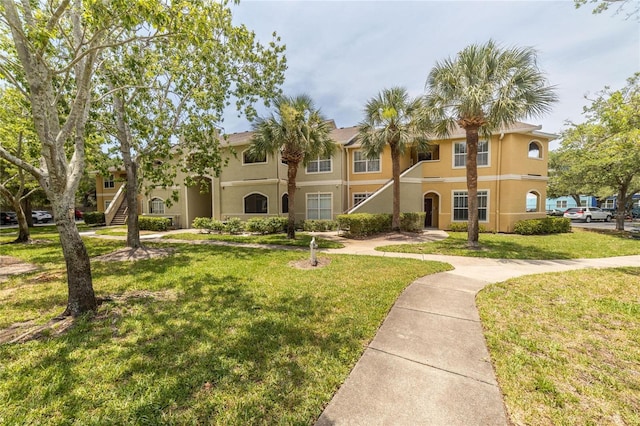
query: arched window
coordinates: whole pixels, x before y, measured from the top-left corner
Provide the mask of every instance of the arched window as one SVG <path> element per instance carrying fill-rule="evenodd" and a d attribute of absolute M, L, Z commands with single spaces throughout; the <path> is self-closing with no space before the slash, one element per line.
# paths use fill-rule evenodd
<path fill-rule="evenodd" d="M 536 212 L 540 211 L 540 196 L 537 192 L 533 191 L 529 191 L 526 196 L 526 211 L 529 212 Z"/>
<path fill-rule="evenodd" d="M 289 209 L 288 206 L 289 202 L 289 198 L 287 193 L 286 193 L 282 195 L 281 201 L 281 205 L 282 213 L 288 213 Z"/>
<path fill-rule="evenodd" d="M 151 214 L 164 214 L 165 212 L 165 201 L 159 198 L 152 198 L 149 203 L 149 210 Z"/>
<path fill-rule="evenodd" d="M 261 194 L 257 193 L 247 195 L 244 199 L 244 213 L 249 214 L 266 214 L 268 209 L 267 208 L 267 197 Z"/>
<path fill-rule="evenodd" d="M 529 144 L 528 153 L 528 157 L 531 158 L 538 158 L 538 159 L 542 158 L 542 147 L 540 143 L 536 141 L 531 141 Z"/>

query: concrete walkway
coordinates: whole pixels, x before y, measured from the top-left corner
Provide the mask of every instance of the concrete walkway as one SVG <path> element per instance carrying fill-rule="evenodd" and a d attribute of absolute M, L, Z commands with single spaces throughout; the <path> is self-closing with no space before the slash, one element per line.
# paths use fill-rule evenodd
<path fill-rule="evenodd" d="M 504 260 L 430 255 L 412 255 L 376 252 L 374 246 L 395 243 L 384 238 L 377 241 L 347 242 L 346 248 L 326 252 L 386 256 L 398 256 L 447 262 L 454 266 L 454 270 L 421 278 L 412 283 L 399 297 L 379 330 L 350 374 L 317 421 L 316 425 L 509 425 L 508 419 L 486 346 L 475 300 L 476 293 L 488 284 L 527 274 L 564 271 L 585 268 L 599 268 L 625 266 L 640 266 L 640 255 L 610 258 L 549 261 Z M 431 237 L 438 238 L 437 231 L 430 231 Z"/>

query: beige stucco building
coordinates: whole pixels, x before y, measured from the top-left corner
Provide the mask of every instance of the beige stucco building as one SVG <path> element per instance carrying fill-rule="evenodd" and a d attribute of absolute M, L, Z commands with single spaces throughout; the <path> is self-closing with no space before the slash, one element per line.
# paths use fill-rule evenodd
<path fill-rule="evenodd" d="M 222 220 L 233 217 L 244 219 L 257 216 L 287 215 L 287 167 L 277 155 L 256 159 L 247 155 L 252 132 L 231 134 L 222 146 L 230 161 L 219 177 L 201 176 L 208 191 L 202 192 L 200 186 L 188 187 L 183 184 L 184 176 L 178 176 L 174 188 L 153 190 L 141 200 L 142 214 L 171 217 L 175 227 L 189 227 L 195 217 L 211 217 Z M 541 126 L 518 123 L 511 127 L 495 133 L 487 140 L 481 139 L 478 152 L 478 189 L 480 222 L 488 231 L 511 232 L 516 220 L 545 217 L 544 202 L 546 195 L 548 156 L 548 144 L 556 135 L 540 132 Z M 298 169 L 295 205 L 297 221 L 312 219 L 333 219 L 339 214 L 360 212 L 375 213 L 392 211 L 391 158 L 388 147 L 378 159 L 366 159 L 357 140 L 358 127 L 336 128 L 334 124 L 331 135 L 337 146 L 332 158 L 319 158 Z M 432 140 L 429 153 L 410 151 L 401 159 L 401 212 L 427 212 L 425 226 L 446 229 L 454 222 L 465 222 L 467 218 L 466 199 L 465 145 L 464 131 L 460 130 L 444 140 Z M 116 196 L 118 183 L 110 187 L 113 180 L 97 177 L 99 209 L 110 205 L 111 215 L 120 206 Z M 180 199 L 169 207 L 165 202 L 175 189 Z"/>

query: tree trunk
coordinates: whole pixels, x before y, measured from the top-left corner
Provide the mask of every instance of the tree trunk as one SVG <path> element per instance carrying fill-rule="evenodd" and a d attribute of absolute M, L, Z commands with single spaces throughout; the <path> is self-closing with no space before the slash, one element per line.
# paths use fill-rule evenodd
<path fill-rule="evenodd" d="M 123 100 L 120 93 L 114 91 L 112 95 L 117 131 L 117 138 L 120 144 L 120 149 L 127 178 L 126 184 L 126 192 L 125 196 L 128 204 L 127 231 L 127 247 L 135 249 L 141 247 L 138 217 L 138 202 L 137 204 L 138 192 L 137 165 L 131 154 L 132 147 L 131 138 L 131 134 L 126 119 L 126 114 Z M 109 84 L 110 90 L 114 90 L 115 86 L 110 80 Z"/>
<path fill-rule="evenodd" d="M 138 217 L 138 199 L 137 165 L 129 156 L 128 164 L 125 160 L 125 166 L 127 178 L 126 184 L 126 192 L 125 196 L 127 201 L 128 208 L 127 227 L 127 247 L 134 248 L 139 248 L 141 247 Z"/>
<path fill-rule="evenodd" d="M 616 226 L 616 230 L 624 231 L 624 225 L 626 209 L 627 199 L 627 186 L 623 186 L 618 188 L 617 198 L 617 202 L 616 221 L 615 219 Z"/>
<path fill-rule="evenodd" d="M 397 143 L 389 145 L 391 146 L 393 190 L 392 222 L 392 231 L 396 232 L 400 231 L 400 156 Z"/>
<path fill-rule="evenodd" d="M 288 167 L 287 171 L 288 179 L 287 187 L 288 193 L 288 214 L 287 237 L 289 239 L 295 239 L 295 203 L 296 181 L 297 171 L 298 167 L 298 163 L 288 160 Z"/>
<path fill-rule="evenodd" d="M 466 168 L 468 196 L 468 249 L 479 249 L 479 227 L 477 189 L 477 161 L 478 139 L 478 127 L 469 127 L 465 129 L 466 131 Z"/>
<path fill-rule="evenodd" d="M 13 207 L 16 213 L 17 218 L 18 222 L 18 236 L 16 240 L 13 241 L 16 243 L 27 243 L 31 241 L 29 227 L 27 219 L 19 200 L 14 198 L 12 202 Z"/>
<path fill-rule="evenodd" d="M 54 209 L 56 224 L 60 237 L 60 241 L 67 267 L 68 299 L 67 306 L 62 316 L 78 316 L 86 312 L 95 311 L 97 308 L 97 302 L 92 285 L 92 281 L 90 261 L 86 247 L 80 236 L 74 220 L 72 218 L 70 205 L 55 202 Z"/>

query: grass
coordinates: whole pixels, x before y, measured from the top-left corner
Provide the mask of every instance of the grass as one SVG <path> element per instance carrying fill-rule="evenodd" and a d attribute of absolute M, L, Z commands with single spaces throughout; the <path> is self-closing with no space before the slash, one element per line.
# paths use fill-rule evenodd
<path fill-rule="evenodd" d="M 0 424 L 312 424 L 347 375 L 402 290 L 417 277 L 449 269 L 448 264 L 401 259 L 358 256 L 331 256 L 327 267 L 301 270 L 290 267 L 290 262 L 305 260 L 307 253 L 222 246 L 177 244 L 173 256 L 130 263 L 92 263 L 96 295 L 113 299 L 102 304 L 96 318 L 80 318 L 74 327 L 61 336 L 47 335 L 24 344 L 0 345 Z M 43 270 L 0 283 L 0 328 L 28 319 L 42 324 L 65 308 L 66 290 L 61 252 L 54 234 L 39 236 L 49 242 L 27 246 L 1 245 L 0 252 L 37 263 Z M 89 239 L 85 241 L 92 256 L 121 247 L 123 242 Z"/>
<path fill-rule="evenodd" d="M 442 241 L 413 244 L 403 244 L 378 247 L 375 250 L 389 252 L 450 255 L 505 259 L 534 259 L 541 260 L 587 258 L 597 258 L 640 254 L 640 241 L 632 239 L 625 233 L 619 234 L 594 232 L 575 228 L 571 233 L 536 236 L 526 236 L 511 234 L 481 234 L 479 239 L 481 250 L 470 250 L 466 248 L 467 232 L 450 232 L 449 237 Z"/>
<path fill-rule="evenodd" d="M 640 268 L 620 268 L 605 270 L 582 270 L 563 273 L 528 276 L 489 286 L 479 293 L 477 301 L 490 353 L 512 422 L 516 424 L 572 424 L 589 425 L 640 424 L 640 298 Z"/>
<path fill-rule="evenodd" d="M 191 233 L 180 233 L 178 234 L 172 234 L 164 236 L 165 239 L 178 239 L 190 241 L 199 240 L 216 241 L 237 243 L 254 244 L 280 245 L 285 246 L 304 247 L 308 248 L 312 238 L 311 234 L 301 233 L 296 233 L 296 240 L 287 239 L 286 234 L 250 235 L 209 234 Z M 341 248 L 345 246 L 342 243 L 320 238 L 315 238 L 319 248 Z"/>
<path fill-rule="evenodd" d="M 114 227 L 112 228 L 104 228 L 95 230 L 95 234 L 99 235 L 116 236 L 127 236 L 127 227 Z M 139 235 L 147 235 L 156 234 L 159 232 L 153 231 L 149 231 L 141 230 Z"/>

